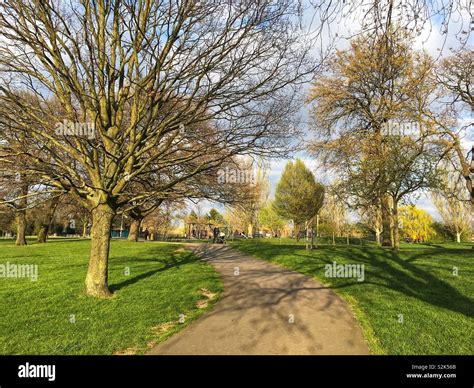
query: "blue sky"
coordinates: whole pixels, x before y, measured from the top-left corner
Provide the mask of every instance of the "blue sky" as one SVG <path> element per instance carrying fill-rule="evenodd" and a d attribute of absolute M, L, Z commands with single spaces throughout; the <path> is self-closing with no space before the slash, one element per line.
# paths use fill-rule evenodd
<path fill-rule="evenodd" d="M 442 34 L 440 29 L 441 27 L 439 19 L 431 24 L 427 24 L 415 40 L 414 45 L 414 49 L 425 50 L 432 56 L 436 58 L 446 56 L 450 54 L 450 49 L 456 49 L 460 45 L 455 33 L 467 24 L 467 28 L 469 28 L 470 15 L 466 13 L 457 18 L 454 18 L 450 21 L 447 35 Z M 322 47 L 329 42 L 330 36 L 334 37 L 337 32 L 338 39 L 335 47 L 342 50 L 348 46 L 348 41 L 345 37 L 349 36 L 360 29 L 361 23 L 361 13 L 354 12 L 342 22 L 336 20 L 325 29 L 322 34 Z M 270 197 L 272 197 L 281 174 L 288 159 L 284 160 L 273 160 L 269 161 L 270 168 L 269 172 L 270 192 Z M 325 171 L 319 167 L 316 161 L 304 152 L 297 152 L 292 157 L 302 159 L 307 166 L 312 170 L 318 180 L 323 182 L 327 182 L 332 178 L 323 172 Z M 420 194 L 418 199 L 412 201 L 417 205 L 430 213 L 436 219 L 440 219 L 435 207 L 427 194 Z M 474 132 L 471 126 L 470 133 L 465 133 L 462 143 L 466 150 L 470 149 L 474 141 Z M 223 210 L 222 206 L 204 201 L 200 203 L 201 212 L 205 212 L 214 207 Z M 303 121 L 307 116 L 307 107 L 303 107 L 302 112 Z M 472 117 L 466 115 L 462 121 L 472 121 Z M 311 16 L 308 12 L 308 17 L 305 16 L 305 20 L 309 21 Z M 471 36 L 470 44 L 474 43 Z M 310 130 L 306 132 L 311 136 Z M 318 27 L 313 24 L 312 28 Z"/>

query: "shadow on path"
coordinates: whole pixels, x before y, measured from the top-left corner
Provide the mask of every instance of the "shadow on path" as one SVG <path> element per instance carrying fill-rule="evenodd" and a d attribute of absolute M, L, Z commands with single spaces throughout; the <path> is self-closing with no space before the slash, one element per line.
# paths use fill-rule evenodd
<path fill-rule="evenodd" d="M 191 245 L 187 246 L 214 267 L 220 274 L 224 283 L 224 292 L 221 299 L 212 310 L 186 328 L 152 350 L 149 354 L 369 354 L 368 349 L 359 326 L 345 303 L 329 289 L 313 279 L 301 274 L 267 262 L 243 255 L 227 246 L 217 245 Z"/>

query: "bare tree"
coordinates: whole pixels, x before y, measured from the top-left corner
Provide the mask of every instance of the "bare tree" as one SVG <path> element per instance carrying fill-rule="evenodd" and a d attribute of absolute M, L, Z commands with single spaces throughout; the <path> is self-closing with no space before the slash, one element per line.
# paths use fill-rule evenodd
<path fill-rule="evenodd" d="M 3 171 L 0 175 L 0 203 L 4 206 L 9 208 L 14 214 L 14 221 L 16 229 L 16 245 L 19 246 L 27 245 L 26 235 L 27 223 L 27 211 L 29 204 L 30 190 L 32 183 L 28 177 L 14 170 L 7 171 L 9 172 Z"/>
<path fill-rule="evenodd" d="M 383 226 L 382 244 L 398 248 L 398 231 L 397 210 L 399 202 L 409 195 L 434 184 L 436 147 L 429 142 L 431 122 L 420 119 L 431 103 L 430 97 L 436 88 L 431 78 L 433 66 L 433 60 L 424 53 L 411 50 L 411 37 L 405 31 L 394 28 L 379 36 L 360 36 L 352 41 L 350 49 L 337 52 L 330 63 L 327 74 L 317 79 L 309 95 L 310 101 L 314 102 L 313 118 L 318 139 L 310 147 L 312 152 L 321 159 L 326 166 L 338 172 L 342 182 L 337 190 L 344 191 L 354 207 L 380 206 Z"/>
<path fill-rule="evenodd" d="M 470 195 L 471 209 L 471 218 L 472 242 L 474 242 L 474 146 L 472 147 L 470 153 L 471 160 L 469 164 L 469 156 L 463 148 L 461 141 L 463 131 L 466 130 L 472 132 L 474 125 L 472 121 L 472 114 L 474 110 L 473 79 L 474 81 L 474 53 L 470 47 L 464 47 L 442 60 L 437 70 L 437 79 L 443 88 L 444 94 L 448 94 L 451 98 L 446 102 L 447 106 L 438 116 L 442 117 L 447 116 L 451 120 L 441 120 L 437 118 L 435 113 L 431 113 L 430 117 L 436 124 L 439 137 L 438 142 L 445 147 L 445 154 L 448 161 L 453 159 L 453 155 L 456 160 L 454 164 L 465 180 L 465 185 Z M 455 119 L 462 115 L 465 111 L 466 106 L 470 113 L 470 121 L 465 125 L 460 125 Z"/>
<path fill-rule="evenodd" d="M 329 188 L 321 212 L 321 219 L 325 227 L 330 233 L 332 237 L 332 244 L 336 246 L 336 237 L 342 237 L 345 229 L 346 224 L 348 224 L 348 209 L 347 205 L 340 197 L 340 193 L 337 193 L 338 189 L 334 186 Z"/>
<path fill-rule="evenodd" d="M 358 208 L 361 220 L 369 229 L 375 233 L 376 241 L 378 245 L 381 245 L 381 235 L 383 230 L 382 217 L 382 210 L 380 204 L 370 205 L 370 204 L 364 208 Z"/>
<path fill-rule="evenodd" d="M 37 206 L 36 213 L 36 218 L 39 222 L 39 226 L 37 238 L 38 243 L 46 243 L 55 214 L 57 209 L 60 204 L 61 197 L 61 193 L 58 194 L 54 193 L 48 195 L 44 199 L 40 197 L 35 198 L 35 200 L 41 200 L 41 205 Z"/>
<path fill-rule="evenodd" d="M 317 31 L 323 32 L 328 46 L 335 46 L 341 39 L 349 39 L 362 34 L 374 36 L 380 36 L 395 26 L 416 35 L 428 32 L 428 38 L 433 32 L 437 32 L 441 37 L 442 47 L 446 44 L 448 36 L 453 36 L 462 47 L 469 42 L 472 33 L 473 11 L 471 0 L 411 0 L 407 1 L 385 0 L 309 0 L 314 12 L 313 20 Z M 356 24 L 357 29 L 349 28 Z"/>
<path fill-rule="evenodd" d="M 474 108 L 474 92 L 473 88 L 474 66 L 474 54 L 473 47 L 466 46 L 452 53 L 452 55 L 442 59 L 437 70 L 437 80 L 443 85 L 453 98 L 451 103 L 455 103 L 461 101 L 468 105 L 472 111 Z"/>
<path fill-rule="evenodd" d="M 298 105 L 298 86 L 315 70 L 310 57 L 310 44 L 302 34 L 298 18 L 298 3 L 291 1 L 219 2 L 175 1 L 73 1 L 67 4 L 50 1 L 15 0 L 0 3 L 0 106 L 3 126 L 11 132 L 26 132 L 35 140 L 36 150 L 23 152 L 19 143 L 0 150 L 0 158 L 8 159 L 11 154 L 23 154 L 24 168 L 40 173 L 51 185 L 76 195 L 92 213 L 92 245 L 86 284 L 86 294 L 102 297 L 109 297 L 108 280 L 109 238 L 112 220 L 118 209 L 145 195 L 131 196 L 125 190 L 129 183 L 151 173 L 159 174 L 164 169 L 174 169 L 174 175 L 145 196 L 157 195 L 188 179 L 217 166 L 227 158 L 246 153 L 274 154 L 284 152 L 287 141 L 295 135 L 287 128 Z M 195 122 L 208 123 L 198 131 L 186 130 Z M 24 98 L 21 92 L 26 90 L 34 96 L 34 100 Z M 53 99 L 60 109 L 50 109 Z"/>
<path fill-rule="evenodd" d="M 174 220 L 178 217 L 180 212 L 186 207 L 184 201 L 175 201 L 173 202 L 165 202 L 158 208 L 148 214 L 143 221 L 143 225 L 149 233 L 149 239 L 154 240 L 161 234 L 162 237 L 166 239 L 171 228 Z"/>
<path fill-rule="evenodd" d="M 251 237 L 258 234 L 260 230 L 259 213 L 264 206 L 268 199 L 269 195 L 268 167 L 265 161 L 260 158 L 257 161 L 250 158 L 238 158 L 231 164 L 220 170 L 219 176 L 222 187 L 227 187 L 227 192 L 238 194 L 232 201 L 227 201 L 227 205 L 226 218 L 232 230 L 240 229 L 247 235 Z"/>
<path fill-rule="evenodd" d="M 443 185 L 437 190 L 432 192 L 432 199 L 447 229 L 452 233 L 455 238 L 457 243 L 461 243 L 461 235 L 470 230 L 470 206 L 465 194 L 465 191 L 462 186 L 462 182 L 458 179 L 457 174 L 451 171 L 446 173 L 443 180 Z"/>

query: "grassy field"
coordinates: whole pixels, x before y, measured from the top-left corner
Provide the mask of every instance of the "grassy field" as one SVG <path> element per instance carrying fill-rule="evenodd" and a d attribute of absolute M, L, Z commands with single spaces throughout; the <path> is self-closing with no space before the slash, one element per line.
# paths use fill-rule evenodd
<path fill-rule="evenodd" d="M 0 240 L 0 264 L 38 264 L 38 280 L 7 278 L 0 278 L 0 354 L 124 354 L 143 353 L 149 347 L 163 340 L 206 311 L 217 299 L 222 287 L 220 279 L 211 267 L 183 249 L 179 244 L 113 241 L 111 247 L 109 284 L 115 296 L 108 300 L 99 300 L 87 297 L 82 292 L 88 262 L 89 240 L 50 240 L 47 244 L 31 244 L 25 247 L 15 247 L 10 240 Z M 179 323 L 180 314 L 184 314 L 185 324 Z"/>
<path fill-rule="evenodd" d="M 439 245 L 417 244 L 404 244 L 399 253 L 373 246 L 342 245 L 334 247 L 327 245 L 312 251 L 306 251 L 303 245 L 296 245 L 290 240 L 240 240 L 233 245 L 243 252 L 281 265 L 316 278 L 339 294 L 350 304 L 362 327 L 371 351 L 376 354 L 474 354 L 474 252 L 468 244 L 447 244 Z M 364 264 L 365 279 L 362 283 L 353 278 L 329 278 L 325 276 L 325 265 L 333 263 L 342 264 Z M 458 276 L 454 275 L 453 268 L 458 267 Z"/>

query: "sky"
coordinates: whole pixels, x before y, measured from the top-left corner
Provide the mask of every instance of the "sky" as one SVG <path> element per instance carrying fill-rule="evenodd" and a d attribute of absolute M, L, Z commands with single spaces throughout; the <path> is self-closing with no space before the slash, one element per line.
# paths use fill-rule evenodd
<path fill-rule="evenodd" d="M 455 49 L 460 46 L 456 33 L 469 27 L 470 17 L 467 12 L 464 12 L 457 17 L 451 19 L 448 26 L 448 32 L 445 36 L 441 32 L 442 27 L 439 20 L 434 20 L 430 23 L 425 24 L 423 28 L 415 39 L 414 44 L 414 49 L 421 50 L 426 50 L 432 57 L 436 58 L 446 56 L 450 54 L 450 49 Z M 349 40 L 344 38 L 351 35 L 359 30 L 361 26 L 361 13 L 353 12 L 350 17 L 343 18 L 343 21 L 337 19 L 326 28 L 322 34 L 322 42 L 323 46 L 333 37 L 337 34 L 338 38 L 335 47 L 338 49 L 344 49 L 348 47 Z M 269 167 L 268 177 L 270 184 L 270 200 L 273 196 L 277 184 L 288 159 L 283 160 L 269 160 Z M 304 152 L 298 152 L 293 155 L 293 159 L 300 158 L 313 172 L 317 180 L 323 182 L 329 181 L 331 177 L 324 173 L 323 169 L 319 168 L 316 160 Z M 440 219 L 439 215 L 428 194 L 420 194 L 418 198 L 410 200 L 412 203 L 430 213 L 436 220 Z M 467 151 L 474 143 L 474 131 L 471 126 L 470 133 L 466 133 L 461 143 Z M 199 205 L 201 212 L 206 212 L 213 207 L 221 211 L 224 209 L 221 205 L 202 201 Z M 317 24 L 312 17 L 312 13 L 309 12 L 304 15 L 304 20 L 308 23 L 313 20 L 312 28 L 317 28 Z M 303 107 L 301 113 L 304 121 L 307 116 L 307 111 L 308 107 Z M 472 121 L 472 117 L 464 116 L 462 122 Z M 472 35 L 468 42 L 471 46 L 473 43 Z"/>

